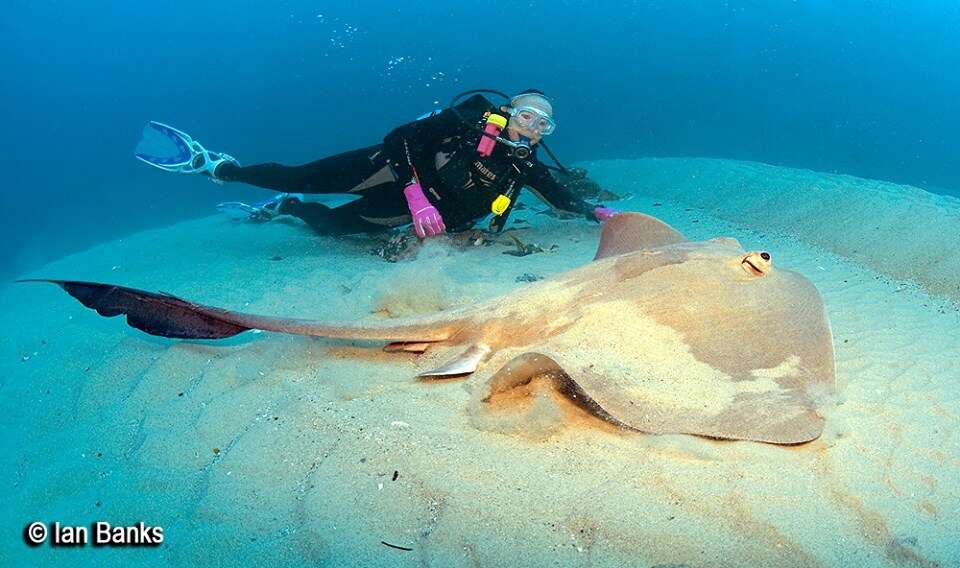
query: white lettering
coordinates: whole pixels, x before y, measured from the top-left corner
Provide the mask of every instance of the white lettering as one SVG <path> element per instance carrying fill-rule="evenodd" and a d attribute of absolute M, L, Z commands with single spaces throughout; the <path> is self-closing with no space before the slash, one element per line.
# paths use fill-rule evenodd
<path fill-rule="evenodd" d="M 95 544 L 100 545 L 129 546 L 155 546 L 161 544 L 164 540 L 162 527 L 148 526 L 141 522 L 131 526 L 122 526 L 114 527 L 104 521 L 95 523 L 96 539 Z"/>

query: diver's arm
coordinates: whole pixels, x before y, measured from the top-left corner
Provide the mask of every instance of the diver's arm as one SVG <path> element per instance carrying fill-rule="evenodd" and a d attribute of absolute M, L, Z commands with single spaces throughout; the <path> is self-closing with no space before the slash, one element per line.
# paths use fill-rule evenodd
<path fill-rule="evenodd" d="M 422 239 L 444 233 L 446 228 L 441 215 L 434 204 L 429 201 L 420 182 L 429 183 L 435 168 L 435 152 L 441 140 L 470 134 L 472 128 L 463 121 L 471 120 L 480 109 L 481 113 L 489 108 L 489 101 L 479 95 L 469 99 L 456 108 L 463 115 L 463 120 L 451 109 L 444 110 L 440 114 L 403 125 L 386 136 L 384 140 L 384 153 L 398 179 L 410 181 L 404 185 L 404 194 L 417 236 Z M 421 176 L 427 176 L 427 182 Z"/>
<path fill-rule="evenodd" d="M 583 200 L 557 181 L 543 164 L 538 163 L 527 173 L 526 184 L 539 199 L 558 212 L 571 216 L 582 216 L 591 220 L 595 220 L 594 211 L 598 205 L 591 204 Z"/>
<path fill-rule="evenodd" d="M 471 134 L 471 127 L 463 122 L 451 109 L 447 108 L 437 115 L 402 125 L 391 132 L 384 138 L 384 151 L 391 161 L 391 165 L 401 180 L 413 178 L 410 162 L 418 172 L 425 172 L 435 167 L 434 156 L 430 149 L 437 141 L 447 138 Z M 478 94 L 457 105 L 456 109 L 465 120 L 470 121 L 479 120 L 483 113 L 492 108 L 492 104 L 484 97 Z"/>

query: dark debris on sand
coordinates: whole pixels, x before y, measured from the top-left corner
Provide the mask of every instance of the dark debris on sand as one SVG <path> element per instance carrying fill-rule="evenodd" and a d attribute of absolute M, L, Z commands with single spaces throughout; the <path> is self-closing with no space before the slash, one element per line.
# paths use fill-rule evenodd
<path fill-rule="evenodd" d="M 503 254 L 506 254 L 519 257 L 525 256 L 536 253 L 553 252 L 559 249 L 558 245 L 554 244 L 545 249 L 539 243 L 530 243 L 528 244 L 523 242 L 513 234 L 508 234 L 508 236 L 513 242 L 515 246 L 515 250 L 504 251 Z"/>
<path fill-rule="evenodd" d="M 544 278 L 543 276 L 542 276 L 527 272 L 520 275 L 515 278 L 515 282 L 521 283 L 522 282 L 535 282 Z"/>

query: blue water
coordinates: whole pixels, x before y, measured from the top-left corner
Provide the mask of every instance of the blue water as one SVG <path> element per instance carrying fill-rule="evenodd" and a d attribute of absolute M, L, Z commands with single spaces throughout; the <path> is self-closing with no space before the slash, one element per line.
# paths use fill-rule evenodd
<path fill-rule="evenodd" d="M 9 276 L 48 259 L 133 230 L 209 213 L 215 202 L 266 195 L 245 187 L 219 188 L 202 179 L 177 179 L 136 162 L 131 154 L 143 124 L 151 118 L 181 127 L 212 148 L 229 151 L 243 162 L 274 161 L 296 163 L 377 141 L 394 126 L 448 100 L 460 90 L 484 86 L 510 91 L 535 85 L 554 97 L 560 126 L 552 141 L 555 149 L 567 161 L 592 158 L 684 155 L 747 159 L 910 183 L 938 192 L 960 193 L 960 171 L 955 166 L 956 147 L 960 147 L 960 52 L 956 40 L 960 11 L 957 2 L 800 1 L 796 2 L 495 2 L 484 5 L 430 1 L 378 2 L 235 1 L 230 3 L 62 2 L 40 0 L 5 4 L 0 26 L 0 58 L 5 77 L 0 94 L 5 134 L 0 159 L 0 206 L 7 214 L 0 230 L 2 275 Z"/>
<path fill-rule="evenodd" d="M 673 168 L 608 168 L 605 179 L 620 177 L 635 209 L 648 206 L 694 239 L 724 235 L 775 252 L 778 265 L 807 274 L 824 295 L 832 325 L 840 391 L 823 444 L 785 450 L 756 444 L 578 434 L 558 443 L 531 443 L 469 423 L 464 384 L 412 382 L 427 362 L 402 353 L 399 365 L 361 346 L 268 335 L 207 343 L 156 339 L 88 311 L 50 286 L 19 284 L 0 294 L 6 332 L 0 338 L 0 474 L 7 483 L 0 566 L 28 563 L 227 565 L 230 561 L 385 565 L 396 559 L 442 566 L 523 550 L 531 566 L 541 557 L 583 560 L 627 557 L 725 560 L 733 566 L 761 550 L 771 566 L 821 555 L 825 565 L 934 564 L 926 558 L 957 558 L 956 425 L 959 377 L 951 358 L 959 328 L 957 307 L 890 279 L 911 278 L 956 300 L 950 208 L 917 220 L 908 198 L 892 206 L 884 219 L 794 241 L 775 233 L 789 216 L 735 230 L 727 223 L 764 214 L 755 203 L 779 202 L 797 208 L 806 177 L 769 168 L 718 168 L 712 163 Z M 295 164 L 377 142 L 390 130 L 472 88 L 542 89 L 554 100 L 559 127 L 549 143 L 565 162 L 658 156 L 700 156 L 746 160 L 889 180 L 959 197 L 960 3 L 937 1 L 689 1 L 311 2 L 296 0 L 211 2 L 65 1 L 8 1 L 0 12 L 0 104 L 4 110 L 0 162 L 0 285 L 55 258 L 141 230 L 213 213 L 216 202 L 268 198 L 266 190 L 161 172 L 134 159 L 133 152 L 148 119 L 171 124 L 247 164 L 271 161 Z M 518 258 L 478 247 L 413 263 L 386 264 L 355 242 L 348 263 L 329 242 L 278 224 L 224 223 L 224 234 L 193 228 L 130 238 L 124 251 L 88 256 L 94 276 L 252 311 L 348 320 L 406 309 L 406 295 L 456 285 L 461 300 L 522 286 L 516 278 L 546 276 L 592 256 L 595 225 L 556 222 L 558 252 Z M 161 522 L 171 536 L 161 549 L 30 550 L 20 541 L 19 528 L 31 520 L 87 523 L 99 520 Z M 828 221 L 862 215 L 859 183 L 831 185 Z M 530 235 L 546 247 L 550 218 L 529 214 Z M 43 269 L 46 278 L 80 278 L 77 261 Z M 767 198 L 739 207 L 740 181 Z M 420 547 L 410 555 L 384 544 L 397 534 Z M 687 214 L 722 192 L 727 207 Z M 698 194 L 686 202 L 677 197 L 684 187 Z"/>
<path fill-rule="evenodd" d="M 553 146 L 567 160 L 658 155 L 692 155 L 748 159 L 909 183 L 945 193 L 960 189 L 954 149 L 959 146 L 960 54 L 956 38 L 960 9 L 954 2 L 638 2 L 634 3 L 528 2 L 459 3 L 437 2 L 271 2 L 194 3 L 170 6 L 147 2 L 10 2 L 0 20 L 0 54 L 5 76 L 0 102 L 5 112 L 0 207 L 9 213 L 0 231 L 4 272 L 26 268 L 67 251 L 138 228 L 204 214 L 220 199 L 261 195 L 244 187 L 229 188 L 229 195 L 201 180 L 171 179 L 130 159 L 141 125 L 152 118 L 182 127 L 210 146 L 230 151 L 244 162 L 271 161 L 300 162 L 379 140 L 391 127 L 449 99 L 461 89 L 487 86 L 509 91 L 535 85 L 555 97 L 560 125 Z"/>

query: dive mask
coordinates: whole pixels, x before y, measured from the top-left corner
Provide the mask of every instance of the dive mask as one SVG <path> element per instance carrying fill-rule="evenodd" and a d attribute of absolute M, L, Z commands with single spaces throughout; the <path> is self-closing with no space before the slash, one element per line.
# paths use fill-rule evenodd
<path fill-rule="evenodd" d="M 540 109 L 530 106 L 509 107 L 508 112 L 518 126 L 533 132 L 538 132 L 542 137 L 550 134 L 556 129 L 556 123 L 552 117 Z"/>

